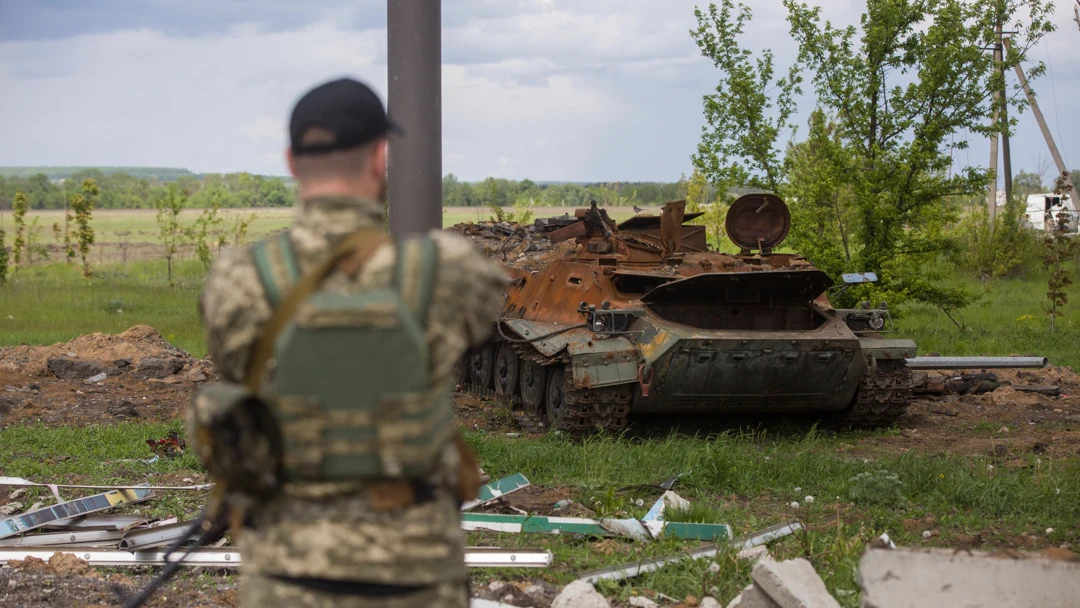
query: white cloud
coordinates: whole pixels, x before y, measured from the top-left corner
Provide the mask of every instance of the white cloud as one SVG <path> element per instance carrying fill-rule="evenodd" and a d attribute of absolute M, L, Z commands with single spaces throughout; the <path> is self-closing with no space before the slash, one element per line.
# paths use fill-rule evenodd
<path fill-rule="evenodd" d="M 249 136 L 252 141 L 259 142 L 282 143 L 286 140 L 286 126 L 284 120 L 280 118 L 272 116 L 262 116 L 253 122 L 240 128 Z"/>
<path fill-rule="evenodd" d="M 293 102 L 311 85 L 346 74 L 367 81 L 386 100 L 386 29 L 364 29 L 385 19 L 385 2 L 315 1 L 302 12 L 268 1 L 266 14 L 249 6 L 214 13 L 214 27 L 180 32 L 151 21 L 118 32 L 100 29 L 64 39 L 0 41 L 0 130 L 9 144 L 0 148 L 0 165 L 70 164 L 183 166 L 195 171 L 238 171 L 284 174 L 285 124 Z M 459 0 L 443 4 L 443 103 L 444 171 L 472 181 L 491 175 L 520 178 L 582 180 L 670 180 L 687 171 L 703 125 L 701 98 L 715 87 L 714 70 L 689 37 L 696 2 L 689 0 Z M 1054 76 L 1036 83 L 1045 114 L 1067 138 L 1080 128 L 1069 102 L 1080 94 L 1080 66 L 1068 60 L 1080 51 L 1080 37 L 1065 11 L 1058 10 L 1059 31 L 1050 36 L 1040 56 L 1052 53 Z M 780 2 L 754 3 L 755 19 L 744 40 L 755 49 L 770 47 L 783 70 L 795 53 Z M 1028 113 L 1013 141 L 1014 167 L 1028 168 L 1045 146 Z M 857 20 L 861 1 L 828 2 L 824 16 L 841 25 Z M 220 28 L 223 19 L 236 14 L 236 23 Z M 988 156 L 973 145 L 971 159 Z"/>

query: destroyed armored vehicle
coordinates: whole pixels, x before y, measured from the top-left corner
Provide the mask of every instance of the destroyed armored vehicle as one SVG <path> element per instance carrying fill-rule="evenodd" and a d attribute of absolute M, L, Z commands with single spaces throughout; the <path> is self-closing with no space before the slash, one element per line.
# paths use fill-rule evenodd
<path fill-rule="evenodd" d="M 866 428 L 890 425 L 907 410 L 915 379 L 904 360 L 917 354 L 913 341 L 882 338 L 881 332 L 890 322 L 887 308 L 834 309 L 826 295 L 834 281 L 800 255 L 775 252 L 788 233 L 791 217 L 785 204 L 773 194 L 748 194 L 732 204 L 726 217 L 726 234 L 742 251 L 733 255 L 707 249 L 705 227 L 685 224 L 702 214 L 685 214 L 685 200 L 666 203 L 660 215 L 639 215 L 617 224 L 596 203 L 569 216 L 537 220 L 533 226 L 467 224 L 455 228 L 478 241 L 512 277 L 501 318 L 491 340 L 465 357 L 460 380 L 468 392 L 491 394 L 521 406 L 530 418 L 567 433 L 625 428 L 629 413 L 757 413 L 818 412 L 840 425 Z M 844 276 L 849 283 L 873 279 L 862 275 Z"/>

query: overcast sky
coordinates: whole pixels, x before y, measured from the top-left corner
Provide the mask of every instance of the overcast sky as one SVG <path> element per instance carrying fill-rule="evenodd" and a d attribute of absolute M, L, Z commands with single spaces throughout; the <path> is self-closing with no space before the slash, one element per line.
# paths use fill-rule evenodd
<path fill-rule="evenodd" d="M 184 167 L 196 172 L 249 172 L 284 175 L 285 121 L 294 101 L 309 87 L 344 74 L 367 81 L 386 99 L 386 0 L 0 0 L 0 165 L 99 165 Z M 689 171 L 702 126 L 702 97 L 715 87 L 716 74 L 687 33 L 695 24 L 692 0 L 448 0 L 443 3 L 443 170 L 470 181 L 492 176 L 540 180 L 611 181 L 674 180 Z M 1048 60 L 1053 75 L 1037 82 L 1041 103 L 1055 137 L 1074 168 L 1080 164 L 1080 39 L 1069 2 L 1058 0 L 1057 30 L 1034 53 L 1035 59 Z M 772 47 L 782 67 L 794 54 L 780 0 L 754 1 L 755 19 L 745 39 L 750 48 Z M 1027 112 L 1012 143 L 1014 170 L 1032 169 L 1049 154 L 1031 114 Z M 827 3 L 826 15 L 837 23 L 857 18 L 862 2 L 840 0 Z M 980 141 L 957 162 L 983 165 L 988 161 L 988 147 Z"/>

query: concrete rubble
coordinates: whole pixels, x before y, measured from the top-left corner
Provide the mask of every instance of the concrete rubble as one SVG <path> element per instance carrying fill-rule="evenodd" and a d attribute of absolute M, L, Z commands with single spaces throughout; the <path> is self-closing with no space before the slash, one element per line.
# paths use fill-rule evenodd
<path fill-rule="evenodd" d="M 568 584 L 554 600 L 550 608 L 611 608 L 608 600 L 595 590 L 592 584 L 579 580 Z"/>
<path fill-rule="evenodd" d="M 627 603 L 636 608 L 657 608 L 658 604 L 652 600 L 642 596 L 634 596 L 629 599 Z"/>
<path fill-rule="evenodd" d="M 942 549 L 870 549 L 861 558 L 858 575 L 863 592 L 861 605 L 865 608 L 927 608 L 941 606 L 964 606 L 970 608 L 1061 608 L 1078 605 L 1080 594 L 1080 559 L 1070 552 L 1062 551 L 1060 557 L 1012 552 L 1002 555 Z"/>
<path fill-rule="evenodd" d="M 823 582 L 809 562 L 801 558 L 778 562 L 765 555 L 758 556 L 758 560 L 751 573 L 753 583 L 747 587 L 727 605 L 727 608 L 839 608 L 839 603 L 830 595 Z"/>

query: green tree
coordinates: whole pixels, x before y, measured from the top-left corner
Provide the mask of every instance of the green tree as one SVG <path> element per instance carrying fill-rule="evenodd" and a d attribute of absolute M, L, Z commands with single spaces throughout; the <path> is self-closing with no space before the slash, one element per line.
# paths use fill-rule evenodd
<path fill-rule="evenodd" d="M 949 0 L 868 0 L 859 26 L 838 29 L 820 19 L 820 8 L 785 0 L 792 36 L 800 46 L 800 59 L 812 74 L 819 105 L 835 118 L 842 142 L 851 156 L 850 184 L 857 209 L 856 259 L 860 269 L 883 272 L 883 288 L 893 300 L 911 298 L 959 308 L 971 300 L 971 294 L 963 289 L 943 287 L 940 277 L 929 271 L 929 262 L 955 245 L 944 230 L 947 223 L 957 218 L 950 196 L 984 191 L 988 171 L 974 167 L 954 170 L 949 148 L 966 149 L 969 136 L 983 137 L 1008 127 L 1004 124 L 987 125 L 986 117 L 993 115 L 993 90 L 1002 86 L 991 55 L 982 49 L 993 40 L 995 22 L 1011 23 L 1021 33 L 1005 61 L 1008 67 L 1026 59 L 1027 50 L 1054 27 L 1046 20 L 1048 6 L 1039 0 L 996 0 L 988 11 L 986 4 Z M 1021 110 L 1026 102 L 1016 96 L 1004 98 Z M 1037 76 L 1040 67 L 1028 71 Z"/>
<path fill-rule="evenodd" d="M 74 212 L 74 220 L 77 226 L 75 232 L 75 240 L 78 244 L 78 251 L 83 267 L 83 274 L 84 278 L 90 278 L 92 274 L 89 265 L 89 254 L 91 245 L 95 243 L 95 234 L 93 229 L 90 225 L 96 198 L 101 190 L 93 179 L 87 178 L 82 182 L 82 192 L 70 198 L 71 208 Z"/>
<path fill-rule="evenodd" d="M 174 184 L 170 184 L 166 191 L 165 196 L 158 198 L 155 204 L 157 211 L 156 217 L 159 229 L 159 234 L 163 247 L 163 254 L 167 263 L 167 276 L 169 285 L 174 286 L 172 274 L 172 261 L 184 236 L 178 217 L 185 207 L 188 199 L 188 192 L 180 189 Z"/>
<path fill-rule="evenodd" d="M 5 284 L 6 282 L 9 269 L 8 264 L 9 256 L 6 245 L 6 235 L 4 229 L 0 226 L 0 285 Z"/>
<path fill-rule="evenodd" d="M 219 216 L 221 196 L 219 192 L 211 193 L 208 207 L 203 210 L 193 225 L 184 230 L 185 238 L 193 244 L 197 256 L 203 265 L 205 270 L 209 270 L 212 261 L 211 240 L 214 235 L 218 235 L 217 247 L 219 251 L 224 242 L 225 238 L 220 226 L 225 220 Z"/>
<path fill-rule="evenodd" d="M 974 167 L 953 169 L 950 148 L 966 149 L 970 137 L 982 137 L 1009 127 L 1004 123 L 989 125 L 985 117 L 993 115 L 993 92 L 1000 85 L 992 55 L 982 50 L 991 40 L 998 20 L 1021 32 L 1005 60 L 1006 68 L 1026 58 L 1027 50 L 1053 28 L 1046 19 L 1048 6 L 1040 0 L 994 0 L 990 6 L 956 0 L 867 0 L 859 25 L 840 29 L 820 19 L 820 8 L 785 0 L 792 37 L 799 45 L 799 58 L 783 78 L 774 78 L 772 55 L 766 51 L 756 58 L 737 41 L 751 17 L 748 7 L 726 0 L 697 13 L 699 28 L 690 33 L 705 56 L 713 60 L 721 76 L 716 93 L 705 98 L 706 126 L 695 162 L 714 182 L 716 175 L 732 179 L 732 185 L 765 188 L 786 196 L 794 192 L 795 215 L 803 214 L 795 239 L 811 249 L 802 253 L 825 266 L 878 272 L 883 279 L 880 287 L 891 300 L 916 299 L 952 308 L 970 302 L 970 292 L 944 286 L 929 263 L 957 246 L 947 227 L 959 217 L 954 195 L 986 191 L 987 171 Z M 790 128 L 803 71 L 813 84 L 821 117 L 811 119 L 811 127 L 818 129 L 804 145 L 790 147 L 783 163 L 776 145 L 781 134 Z M 1004 99 L 1020 110 L 1026 100 L 1014 94 Z M 1037 76 L 1040 66 L 1028 70 Z"/>
<path fill-rule="evenodd" d="M 13 216 L 15 227 L 15 235 L 13 245 L 13 250 L 14 266 L 16 270 L 21 267 L 23 251 L 26 247 L 26 222 L 25 218 L 28 206 L 28 201 L 26 196 L 21 190 L 17 190 L 13 200 Z"/>
<path fill-rule="evenodd" d="M 832 276 L 856 269 L 852 267 L 853 249 L 858 253 L 853 239 L 858 219 L 854 193 L 850 183 L 853 160 L 840 136 L 836 124 L 828 120 L 823 110 L 816 110 L 811 114 L 807 140 L 790 146 L 786 158 L 790 183 L 788 189 L 792 221 L 790 236 L 792 246 L 801 253 L 810 257 L 817 266 Z"/>
<path fill-rule="evenodd" d="M 796 65 L 791 66 L 786 76 L 775 78 L 772 52 L 766 48 L 756 59 L 751 51 L 740 47 L 738 39 L 753 16 L 749 6 L 729 0 L 722 0 L 719 4 L 711 3 L 707 11 L 695 8 L 698 27 L 690 32 L 702 55 L 711 60 L 719 73 L 719 81 L 714 92 L 704 97 L 704 112 L 707 124 L 693 160 L 710 182 L 757 187 L 779 192 L 784 180 L 783 151 L 777 146 L 780 135 L 793 126 L 790 121 L 796 109 L 796 95 L 801 94 L 801 78 Z M 769 96 L 775 91 L 775 100 Z"/>

